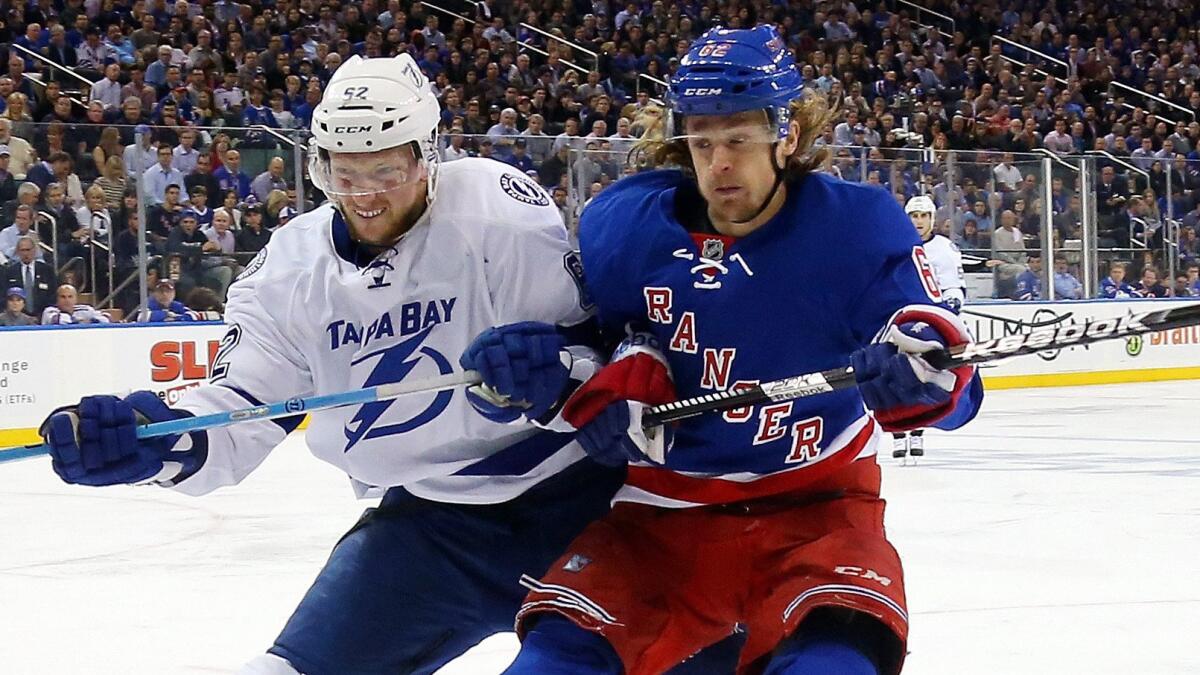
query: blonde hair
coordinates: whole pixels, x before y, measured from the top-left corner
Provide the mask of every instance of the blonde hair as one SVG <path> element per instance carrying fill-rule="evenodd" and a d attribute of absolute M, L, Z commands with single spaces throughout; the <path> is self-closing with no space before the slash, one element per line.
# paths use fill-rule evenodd
<path fill-rule="evenodd" d="M 824 96 L 818 95 L 806 90 L 801 96 L 789 103 L 791 121 L 799 127 L 796 150 L 788 157 L 784 168 L 785 180 L 793 180 L 818 170 L 828 163 L 831 155 L 826 147 L 814 149 L 813 145 L 817 138 L 822 135 L 834 116 Z M 647 106 L 638 117 L 637 123 L 646 130 L 634 149 L 633 159 L 640 166 L 660 167 L 673 165 L 694 176 L 695 170 L 686 140 L 680 139 L 667 140 L 666 112 L 656 106 Z"/>
<path fill-rule="evenodd" d="M 266 203 L 266 210 L 271 217 L 275 218 L 283 207 L 287 205 L 288 199 L 287 192 L 280 190 L 272 190 L 268 195 Z"/>

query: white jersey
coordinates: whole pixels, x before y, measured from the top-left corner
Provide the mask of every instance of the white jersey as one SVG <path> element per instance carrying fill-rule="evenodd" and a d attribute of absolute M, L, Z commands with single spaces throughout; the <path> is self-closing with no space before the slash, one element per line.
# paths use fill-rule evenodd
<path fill-rule="evenodd" d="M 440 166 L 436 200 L 401 241 L 378 257 L 355 260 L 357 250 L 340 215 L 328 204 L 297 218 L 275 232 L 268 245 L 230 288 L 226 317 L 232 328 L 222 341 L 209 384 L 189 391 L 178 407 L 198 415 L 298 397 L 338 393 L 384 383 L 462 372 L 457 360 L 474 337 L 489 327 L 520 321 L 541 321 L 570 327 L 591 315 L 582 295 L 581 268 L 554 203 L 540 186 L 508 165 L 493 160 L 468 158 Z M 313 413 L 306 440 L 313 454 L 347 472 L 362 497 L 399 484 L 422 498 L 457 503 L 495 503 L 508 500 L 585 456 L 571 436 L 543 431 L 524 421 L 506 425 L 488 421 L 471 407 L 462 388 Z M 255 420 L 209 431 L 208 459 L 198 471 L 174 487 L 194 495 L 243 480 L 285 436 L 288 424 Z"/>
<path fill-rule="evenodd" d="M 956 299 L 960 304 L 965 302 L 965 278 L 962 265 L 962 255 L 957 245 L 943 235 L 936 234 L 928 241 L 924 243 L 923 247 L 940 289 L 941 293 L 946 300 Z"/>

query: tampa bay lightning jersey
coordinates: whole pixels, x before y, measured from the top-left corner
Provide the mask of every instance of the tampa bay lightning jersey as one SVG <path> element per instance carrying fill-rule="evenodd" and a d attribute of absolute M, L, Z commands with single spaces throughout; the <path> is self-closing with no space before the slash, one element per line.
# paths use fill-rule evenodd
<path fill-rule="evenodd" d="M 848 365 L 850 352 L 870 343 L 899 311 L 910 306 L 934 306 L 942 301 L 937 281 L 909 219 L 890 195 L 879 189 L 815 173 L 788 185 L 786 204 L 771 220 L 741 239 L 691 233 L 679 220 L 680 209 L 701 200 L 693 182 L 678 171 L 652 171 L 625 178 L 598 194 L 581 213 L 580 244 L 587 289 L 605 327 L 616 331 L 628 323 L 654 332 L 667 358 L 680 399 Z M 872 456 L 881 433 L 855 388 L 837 392 L 690 418 L 679 423 L 665 469 L 644 463 L 630 466 L 628 481 L 616 499 L 676 507 L 741 500 L 796 489 L 824 462 Z"/>
<path fill-rule="evenodd" d="M 211 383 L 188 392 L 178 407 L 198 415 L 298 397 L 337 393 L 387 383 L 461 372 L 457 359 L 474 337 L 489 327 L 520 321 L 540 321 L 569 327 L 587 319 L 577 254 L 571 250 L 559 212 L 541 186 L 508 166 L 489 159 L 466 159 L 441 166 L 434 202 L 395 246 L 377 256 L 358 252 L 339 213 L 329 204 L 294 219 L 274 233 L 269 243 L 230 289 L 226 320 L 232 324 L 214 360 Z M 585 456 L 570 435 L 542 431 L 529 423 L 497 424 L 478 415 L 459 388 L 313 413 L 305 439 L 313 454 L 347 472 L 362 495 L 399 484 L 420 497 L 458 503 L 503 502 Z M 244 479 L 296 423 L 250 421 L 209 431 L 208 457 L 201 469 L 174 488 L 195 495 Z"/>

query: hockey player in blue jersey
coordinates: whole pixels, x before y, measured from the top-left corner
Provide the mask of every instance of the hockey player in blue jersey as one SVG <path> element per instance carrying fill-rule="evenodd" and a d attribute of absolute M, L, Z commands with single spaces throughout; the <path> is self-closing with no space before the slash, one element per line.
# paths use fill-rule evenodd
<path fill-rule="evenodd" d="M 588 453 L 602 462 L 628 465 L 628 477 L 610 514 L 588 527 L 543 578 L 525 578 L 530 593 L 517 618 L 522 649 L 509 674 L 660 673 L 677 660 L 736 633 L 745 636 L 738 673 L 897 673 L 903 661 L 908 628 L 900 560 L 884 535 L 877 452 L 887 432 L 927 427 L 956 429 L 977 414 L 983 387 L 972 367 L 938 372 L 918 357 L 924 350 L 966 343 L 967 329 L 942 303 L 934 275 L 907 216 L 884 190 L 841 181 L 816 171 L 825 157 L 811 145 L 829 120 L 821 99 L 804 95 L 792 56 L 772 27 L 711 30 L 694 43 L 671 82 L 668 137 L 646 148 L 656 159 L 682 168 L 641 173 L 613 184 L 590 202 L 581 216 L 580 239 L 586 285 L 606 329 L 629 334 L 610 364 L 577 390 L 563 410 Z M 691 418 L 669 427 L 644 431 L 640 422 L 645 406 L 849 364 L 854 366 L 858 388 Z"/>
<path fill-rule="evenodd" d="M 589 320 L 576 261 L 556 207 L 537 183 L 502 163 L 469 158 L 439 167 L 436 132 L 440 111 L 429 84 L 408 54 L 391 59 L 350 59 L 338 69 L 313 117 L 312 179 L 333 201 L 295 219 L 279 231 L 231 289 L 226 314 L 231 327 L 212 366 L 212 382 L 192 390 L 172 409 L 147 390 L 124 397 L 92 396 L 52 414 L 43 427 L 56 472 L 67 482 L 83 485 L 153 483 L 195 496 L 242 481 L 301 420 L 251 421 L 180 436 L 138 440 L 134 425 L 235 409 L 277 400 L 340 392 L 470 367 L 485 372 L 496 389 L 439 392 L 314 413 L 305 440 L 314 454 L 346 472 L 359 496 L 384 495 L 341 540 L 274 644 L 240 672 L 264 675 L 346 675 L 431 673 L 492 633 L 509 630 L 524 593 L 518 581 L 522 574 L 541 575 L 585 524 L 606 511 L 625 471 L 592 462 L 570 436 L 538 429 L 554 424 L 561 396 L 599 366 L 587 349 L 566 344 L 558 329 Z"/>

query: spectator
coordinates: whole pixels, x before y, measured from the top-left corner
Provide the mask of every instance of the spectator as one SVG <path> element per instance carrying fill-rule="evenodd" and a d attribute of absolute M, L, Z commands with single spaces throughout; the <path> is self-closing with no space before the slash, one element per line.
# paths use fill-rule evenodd
<path fill-rule="evenodd" d="M 272 190 L 287 190 L 287 184 L 284 178 L 285 165 L 283 159 L 279 157 L 272 157 L 268 164 L 267 169 L 254 178 L 251 184 L 251 192 L 259 203 L 264 203 Z"/>
<path fill-rule="evenodd" d="M 542 115 L 535 113 L 529 117 L 528 126 L 520 134 L 525 141 L 528 155 L 532 158 L 535 164 L 539 165 L 548 159 L 552 153 L 553 139 L 544 132 L 545 121 Z"/>
<path fill-rule="evenodd" d="M 230 148 L 224 153 L 222 166 L 214 171 L 213 175 L 217 182 L 219 190 L 224 193 L 230 190 L 236 191 L 239 201 L 244 200 L 251 194 L 251 179 L 240 171 L 240 152 Z"/>
<path fill-rule="evenodd" d="M 1079 280 L 1068 271 L 1068 263 L 1065 257 L 1056 255 L 1054 259 L 1055 270 L 1053 279 L 1055 300 L 1068 300 L 1083 299 L 1083 287 Z"/>
<path fill-rule="evenodd" d="M 1158 271 L 1154 266 L 1148 265 L 1143 268 L 1141 280 L 1134 287 L 1134 296 L 1144 298 L 1165 298 L 1170 296 L 1170 292 L 1165 286 L 1160 283 Z"/>
<path fill-rule="evenodd" d="M 117 110 L 123 102 L 122 91 L 122 86 L 119 81 L 121 71 L 118 63 L 109 63 L 104 68 L 104 78 L 92 85 L 89 100 L 101 102 L 106 110 Z"/>
<path fill-rule="evenodd" d="M 449 162 L 471 156 L 465 144 L 465 138 L 460 128 L 456 127 L 451 130 L 449 137 L 449 144 L 442 151 L 442 162 Z"/>
<path fill-rule="evenodd" d="M 167 240 L 166 249 L 168 253 L 178 258 L 179 271 L 178 288 L 185 293 L 200 284 L 210 287 L 222 297 L 232 277 L 230 268 L 222 263 L 221 258 L 208 255 L 220 253 L 220 246 L 200 231 L 194 213 L 183 212 L 179 221 L 179 225 L 170 232 Z"/>
<path fill-rule="evenodd" d="M 18 240 L 27 237 L 37 238 L 37 233 L 33 231 L 34 209 L 26 204 L 20 204 L 15 210 L 12 224 L 0 230 L 0 254 L 7 259 L 15 258 Z M 39 248 L 35 252 L 35 257 L 40 261 L 43 256 Z"/>
<path fill-rule="evenodd" d="M 214 213 L 211 227 L 202 231 L 209 240 L 219 245 L 219 252 L 231 256 L 237 251 L 236 236 L 231 230 L 232 220 L 230 214 L 221 209 Z M 186 215 L 195 213 L 190 211 Z"/>
<path fill-rule="evenodd" d="M 237 235 L 237 251 L 247 253 L 256 253 L 266 246 L 271 236 L 271 231 L 264 226 L 264 207 L 260 204 L 255 204 L 247 207 L 241 229 Z"/>
<path fill-rule="evenodd" d="M 240 201 L 235 191 L 230 190 L 225 192 L 222 199 L 222 205 L 215 210 L 222 210 L 230 214 L 233 225 L 233 229 L 236 231 L 240 229 L 243 218 L 243 212 L 239 205 Z"/>
<path fill-rule="evenodd" d="M 136 141 L 127 145 L 123 153 L 123 161 L 126 176 L 141 176 L 157 162 L 158 152 L 154 142 L 154 135 L 149 125 L 139 124 L 134 129 Z"/>
<path fill-rule="evenodd" d="M 150 205 L 162 204 L 165 198 L 165 191 L 168 186 L 184 187 L 185 181 L 182 172 L 173 167 L 174 154 L 172 148 L 164 143 L 157 148 L 157 163 L 144 172 L 142 184 L 143 188 L 143 196 Z"/>
<path fill-rule="evenodd" d="M 27 175 L 26 180 L 35 184 L 44 191 L 48 184 L 56 181 L 56 176 L 62 172 L 62 167 L 70 163 L 70 156 L 65 152 L 59 151 L 48 156 L 46 160 L 37 163 L 30 167 Z"/>
<path fill-rule="evenodd" d="M 1098 297 L 1110 299 L 1135 297 L 1135 290 L 1125 282 L 1127 267 L 1126 263 L 1114 262 L 1110 264 L 1108 276 L 1100 282 L 1100 291 Z"/>
<path fill-rule="evenodd" d="M 5 310 L 0 316 L 0 327 L 36 325 L 35 319 L 25 312 L 26 306 L 26 292 L 20 287 L 11 287 L 7 289 Z"/>
<path fill-rule="evenodd" d="M 41 317 L 42 325 L 75 324 L 110 323 L 109 317 L 91 306 L 78 303 L 78 295 L 75 287 L 70 284 L 63 284 L 57 288 L 57 304 L 45 308 Z"/>
<path fill-rule="evenodd" d="M 160 45 L 157 49 L 157 59 L 147 67 L 145 74 L 145 82 L 157 90 L 161 90 L 166 84 L 167 80 L 167 72 L 170 67 L 174 50 L 168 45 Z"/>
<path fill-rule="evenodd" d="M 183 175 L 186 182 L 186 176 L 192 173 L 195 169 L 200 152 L 195 148 L 196 134 L 195 129 L 185 128 L 179 132 L 179 144 L 173 148 L 171 166 Z"/>
<path fill-rule="evenodd" d="M 1171 291 L 1171 297 L 1192 297 L 1197 294 L 1192 288 L 1186 273 L 1181 273 L 1176 276 L 1174 288 Z"/>
<path fill-rule="evenodd" d="M 112 216 L 105 203 L 106 196 L 102 187 L 93 184 L 85 193 L 85 204 L 75 210 L 75 216 L 80 230 L 87 232 L 87 238 L 95 240 L 106 241 L 113 226 Z"/>
<path fill-rule="evenodd" d="M 111 212 L 120 208 L 122 204 L 122 199 L 127 186 L 127 181 L 122 158 L 114 155 L 109 157 L 103 165 L 102 175 L 93 183 L 93 187 L 99 187 L 103 190 L 106 208 Z"/>
<path fill-rule="evenodd" d="M 532 172 L 536 175 L 536 169 L 533 160 L 526 153 L 526 141 L 522 138 L 517 138 L 512 146 L 512 154 L 506 162 L 515 167 L 523 173 Z"/>
<path fill-rule="evenodd" d="M 179 186 L 172 184 L 165 187 L 163 203 L 148 209 L 147 218 L 147 236 L 159 250 L 166 244 L 170 233 L 177 229 L 181 218 L 185 209 L 181 202 L 181 191 Z"/>
<path fill-rule="evenodd" d="M 1041 260 L 1040 252 L 1030 252 L 1027 257 L 1027 269 L 1016 279 L 1016 288 L 1012 299 L 1022 301 L 1033 301 L 1042 299 Z"/>
<path fill-rule="evenodd" d="M 997 189 L 1003 192 L 1012 192 L 1017 190 L 1022 180 L 1022 175 L 1020 170 L 1013 165 L 1014 157 L 1012 152 L 1003 153 L 1001 162 L 992 169 Z"/>
<path fill-rule="evenodd" d="M 175 284 L 171 279 L 161 279 L 156 282 L 152 295 L 147 300 L 147 305 L 145 309 L 138 313 L 137 321 L 154 323 L 165 322 L 192 321 L 196 320 L 195 314 L 183 303 L 176 299 Z"/>
<path fill-rule="evenodd" d="M 198 226 L 202 231 L 211 225 L 213 220 L 215 211 L 207 205 L 208 192 L 203 186 L 194 186 L 187 194 L 189 195 L 188 208 L 196 215 Z"/>
<path fill-rule="evenodd" d="M 215 197 L 224 195 L 217 180 L 212 174 L 211 155 L 208 151 L 202 151 L 197 155 L 195 169 L 184 178 L 185 187 L 189 194 L 197 187 L 204 187 L 206 195 Z"/>
<path fill-rule="evenodd" d="M 53 267 L 38 257 L 39 252 L 34 238 L 27 236 L 18 240 L 16 247 L 16 258 L 5 267 L 3 273 L 3 284 L 5 288 L 17 287 L 23 291 L 26 304 L 25 311 L 32 316 L 39 316 L 43 309 L 54 301 L 53 292 L 55 277 Z"/>
<path fill-rule="evenodd" d="M 140 63 L 136 63 L 131 66 L 129 71 L 130 79 L 121 89 L 121 106 L 131 99 L 136 99 L 139 103 L 140 112 L 147 113 L 155 106 L 157 99 L 155 88 L 145 81 L 145 69 Z"/>
<path fill-rule="evenodd" d="M 512 147 L 516 137 L 519 133 L 516 126 L 517 114 L 513 108 L 506 108 L 501 111 L 499 122 L 488 129 L 487 134 L 493 145 L 494 158 L 506 162 L 512 157 Z"/>
<path fill-rule="evenodd" d="M 1042 140 L 1042 146 L 1047 149 L 1061 155 L 1069 154 L 1074 152 L 1075 145 L 1073 139 L 1067 132 L 1067 119 L 1060 117 L 1054 121 L 1054 130 L 1047 134 Z"/>
<path fill-rule="evenodd" d="M 0 145 L 0 206 L 8 202 L 15 199 L 17 194 L 17 184 L 15 178 L 9 169 L 11 157 L 8 147 L 4 145 Z"/>

